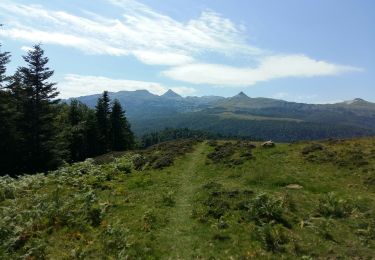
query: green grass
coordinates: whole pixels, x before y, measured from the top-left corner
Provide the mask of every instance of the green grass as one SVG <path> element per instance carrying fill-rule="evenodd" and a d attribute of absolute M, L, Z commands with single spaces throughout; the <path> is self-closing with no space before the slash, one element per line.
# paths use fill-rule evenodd
<path fill-rule="evenodd" d="M 24 176 L 16 180 L 4 177 L 0 179 L 0 259 L 167 259 L 285 259 L 346 258 L 371 259 L 375 254 L 375 137 L 342 141 L 323 141 L 313 147 L 311 141 L 292 144 L 278 144 L 273 148 L 251 148 L 248 142 L 193 142 L 177 141 L 156 146 L 144 151 L 110 155 L 64 167 L 47 175 Z M 140 168 L 132 166 L 141 156 L 143 161 Z M 301 189 L 288 189 L 288 184 L 299 184 Z M 168 165 L 158 168 L 164 159 L 168 157 Z M 219 157 L 207 156 L 215 151 L 219 151 Z M 241 157 L 246 152 L 252 156 Z"/>
<path fill-rule="evenodd" d="M 223 112 L 217 115 L 221 116 L 219 117 L 226 119 L 231 118 L 243 120 L 258 120 L 262 121 L 266 120 L 281 121 L 303 122 L 303 120 L 291 118 L 274 117 L 260 116 L 248 114 L 238 114 L 231 112 Z"/>

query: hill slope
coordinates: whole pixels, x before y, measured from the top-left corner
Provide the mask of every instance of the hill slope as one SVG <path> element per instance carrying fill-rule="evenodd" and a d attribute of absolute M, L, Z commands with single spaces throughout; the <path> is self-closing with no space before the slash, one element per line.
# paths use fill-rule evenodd
<path fill-rule="evenodd" d="M 20 257 L 31 259 L 47 257 L 55 259 L 90 258 L 168 258 L 173 259 L 212 258 L 221 259 L 282 258 L 372 258 L 375 252 L 375 137 L 342 141 L 306 142 L 291 144 L 278 144 L 273 148 L 254 147 L 250 142 L 213 142 L 179 141 L 164 143 L 152 147 L 147 150 L 106 156 L 64 167 L 47 175 L 24 176 L 16 180 L 4 177 L 0 179 L 0 259 L 14 259 Z"/>
<path fill-rule="evenodd" d="M 336 138 L 366 136 L 375 134 L 375 104 L 361 99 L 356 99 L 335 104 L 327 104 L 323 105 L 298 103 L 268 98 L 252 98 L 241 92 L 233 97 L 227 98 L 214 96 L 192 97 L 183 98 L 170 90 L 160 96 L 152 94 L 145 90 L 123 91 L 109 94 L 112 99 L 118 99 L 126 110 L 129 119 L 137 135 L 141 135 L 161 130 L 167 127 L 196 129 L 215 132 L 225 135 L 232 135 L 248 137 L 255 139 L 271 139 L 284 142 L 286 141 L 322 139 L 332 137 Z M 95 106 L 98 95 L 77 98 L 91 107 Z"/>

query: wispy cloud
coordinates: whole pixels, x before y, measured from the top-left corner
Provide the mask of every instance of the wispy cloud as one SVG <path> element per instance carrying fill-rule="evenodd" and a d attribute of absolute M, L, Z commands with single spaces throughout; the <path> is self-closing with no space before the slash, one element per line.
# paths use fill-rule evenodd
<path fill-rule="evenodd" d="M 61 93 L 60 98 L 68 98 L 100 93 L 105 90 L 113 92 L 121 91 L 126 90 L 130 91 L 139 90 L 147 90 L 154 94 L 160 95 L 166 92 L 170 88 L 155 82 L 140 81 L 121 79 L 114 79 L 106 77 L 96 76 L 89 76 L 73 74 L 69 74 L 64 76 L 63 80 L 58 86 Z M 171 87 L 171 89 L 180 94 L 185 96 L 193 94 L 197 91 L 193 88 L 185 87 Z"/>
<path fill-rule="evenodd" d="M 287 54 L 280 54 L 274 51 L 264 50 L 253 45 L 246 41 L 245 37 L 246 33 L 243 25 L 237 24 L 217 13 L 212 11 L 203 11 L 199 17 L 182 22 L 160 13 L 145 5 L 134 0 L 105 0 L 120 9 L 122 13 L 121 17 L 112 18 L 104 17 L 99 14 L 83 11 L 80 16 L 62 11 L 50 10 L 40 6 L 20 4 L 5 0 L 0 2 L 0 16 L 7 25 L 0 32 L 1 36 L 35 43 L 40 42 L 60 45 L 78 49 L 89 55 L 135 56 L 140 62 L 149 65 L 157 65 L 170 66 L 163 69 L 162 73 L 165 77 L 176 80 L 196 84 L 209 84 L 223 86 L 250 86 L 259 82 L 288 77 L 306 77 L 335 75 L 347 72 L 360 71 L 360 69 L 352 66 L 344 66 L 321 60 L 316 60 L 305 55 Z M 255 61 L 258 65 L 243 67 L 236 67 L 223 64 L 216 64 L 212 59 L 208 62 L 203 58 L 205 53 L 214 53 L 225 57 L 238 54 L 236 58 Z"/>
<path fill-rule="evenodd" d="M 224 86 L 250 86 L 262 81 L 272 80 L 272 79 L 288 77 L 307 77 L 333 75 L 353 71 L 360 71 L 360 69 L 355 67 L 338 65 L 322 61 L 315 60 L 303 55 L 279 55 L 275 56 L 268 56 L 261 58 L 257 67 L 253 68 L 249 67 L 243 68 L 213 64 L 202 64 L 198 63 L 179 66 L 162 72 L 166 76 L 176 80 L 197 84 L 212 84 Z"/>
<path fill-rule="evenodd" d="M 219 14 L 211 11 L 202 12 L 201 16 L 183 23 L 156 12 L 147 6 L 134 1 L 120 1 L 110 0 L 112 4 L 119 5 L 122 9 L 123 14 L 121 18 L 113 19 L 85 13 L 81 16 L 73 15 L 66 12 L 49 10 L 39 6 L 19 4 L 7 1 L 0 2 L 0 7 L 6 20 L 7 26 L 0 32 L 2 36 L 33 42 L 42 42 L 62 45 L 79 49 L 88 54 L 100 54 L 121 56 L 128 55 L 133 55 L 146 64 L 155 65 L 175 65 L 190 62 L 194 59 L 193 57 L 204 52 L 234 53 L 238 52 L 252 54 L 261 53 L 260 49 L 247 45 L 243 38 L 243 26 L 237 26 L 228 19 L 224 18 Z"/>

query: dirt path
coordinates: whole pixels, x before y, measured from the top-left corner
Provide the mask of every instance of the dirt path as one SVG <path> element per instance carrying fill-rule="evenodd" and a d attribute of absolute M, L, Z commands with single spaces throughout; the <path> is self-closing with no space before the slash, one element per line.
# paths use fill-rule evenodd
<path fill-rule="evenodd" d="M 192 208 L 192 202 L 195 191 L 199 186 L 199 174 L 197 171 L 197 166 L 204 163 L 202 154 L 205 144 L 203 143 L 199 143 L 193 152 L 187 155 L 185 162 L 182 166 L 177 178 L 179 185 L 176 189 L 175 198 L 175 206 L 170 210 L 168 227 L 165 228 L 162 233 L 166 243 L 170 246 L 170 252 L 168 252 L 170 259 L 189 259 L 193 258 L 195 237 L 194 230 L 195 220 L 191 218 Z"/>

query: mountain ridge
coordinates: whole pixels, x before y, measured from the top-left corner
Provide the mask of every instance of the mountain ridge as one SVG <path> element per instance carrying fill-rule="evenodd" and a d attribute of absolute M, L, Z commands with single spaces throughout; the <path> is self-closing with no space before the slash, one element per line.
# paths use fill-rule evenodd
<path fill-rule="evenodd" d="M 109 92 L 110 98 L 119 100 L 126 112 L 128 118 L 138 136 L 144 134 L 161 130 L 167 127 L 182 128 L 186 127 L 197 130 L 205 130 L 226 135 L 249 136 L 257 139 L 266 138 L 282 141 L 291 141 L 301 139 L 318 139 L 336 137 L 340 138 L 362 136 L 375 135 L 375 103 L 358 98 L 349 101 L 330 104 L 311 104 L 292 102 L 278 99 L 257 97 L 250 97 L 242 91 L 233 97 L 205 96 L 200 97 L 192 96 L 183 97 L 171 90 L 166 91 L 163 95 L 155 95 L 146 90 Z M 80 97 L 76 98 L 93 109 L 100 94 Z"/>

